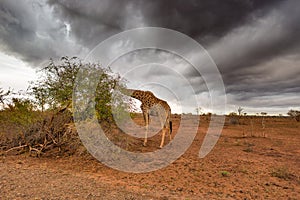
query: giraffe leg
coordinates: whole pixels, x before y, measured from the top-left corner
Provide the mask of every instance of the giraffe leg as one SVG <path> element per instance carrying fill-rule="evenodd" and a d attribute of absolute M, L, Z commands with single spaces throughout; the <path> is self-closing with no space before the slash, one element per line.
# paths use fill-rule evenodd
<path fill-rule="evenodd" d="M 148 125 L 146 125 L 146 129 L 144 141 L 143 146 L 147 146 L 147 141 L 148 129 Z"/>
<path fill-rule="evenodd" d="M 144 141 L 143 146 L 147 146 L 147 136 L 148 138 L 147 134 L 148 136 L 149 124 L 149 116 L 148 111 L 145 111 L 144 114 L 145 125 L 146 129 Z"/>
<path fill-rule="evenodd" d="M 162 132 L 162 136 L 161 143 L 159 147 L 160 148 L 162 148 L 164 143 L 166 131 L 166 127 L 164 121 L 166 120 L 164 114 L 164 110 L 160 109 L 159 114 L 159 119 L 161 124 Z"/>
<path fill-rule="evenodd" d="M 165 137 L 166 129 L 167 128 L 163 128 L 162 131 L 162 138 L 160 146 L 161 149 L 163 146 Z"/>

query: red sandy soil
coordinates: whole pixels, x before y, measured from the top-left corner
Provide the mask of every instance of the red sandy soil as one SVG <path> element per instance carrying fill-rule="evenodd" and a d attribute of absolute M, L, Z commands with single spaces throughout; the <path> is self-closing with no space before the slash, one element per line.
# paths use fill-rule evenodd
<path fill-rule="evenodd" d="M 199 150 L 206 132 L 208 125 L 207 117 L 202 117 L 196 138 L 190 147 L 183 156 L 165 168 L 153 172 L 137 174 L 118 171 L 107 167 L 89 155 L 76 155 L 65 157 L 44 156 L 37 158 L 26 155 L 0 155 L 0 199 L 126 199 L 130 200 L 137 199 L 296 199 L 300 199 L 300 124 L 288 118 L 266 118 L 264 130 L 261 124 L 261 118 L 252 119 L 252 124 L 250 118 L 243 118 L 240 125 L 234 125 L 227 122 L 224 127 L 221 137 L 212 151 L 203 160 L 198 157 Z M 142 138 L 136 145 L 136 151 L 143 151 L 155 150 L 159 146 L 160 137 L 149 138 L 149 143 L 147 147 L 142 147 Z M 174 130 L 175 134 L 181 120 L 173 117 Z M 264 131 L 266 137 L 262 137 Z"/>

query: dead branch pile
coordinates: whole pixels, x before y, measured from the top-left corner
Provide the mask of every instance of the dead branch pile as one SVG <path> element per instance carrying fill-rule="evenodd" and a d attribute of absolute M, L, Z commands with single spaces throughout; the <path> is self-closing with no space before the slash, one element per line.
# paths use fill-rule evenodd
<path fill-rule="evenodd" d="M 13 151 L 19 153 L 29 152 L 31 156 L 32 155 L 40 156 L 45 153 L 49 153 L 49 155 L 68 154 L 70 155 L 75 153 L 77 148 L 81 145 L 81 143 L 76 130 L 73 122 L 72 115 L 67 109 L 63 112 L 58 112 L 47 116 L 43 119 L 35 123 L 26 130 L 24 132 L 20 137 L 15 140 L 5 152 L 7 153 Z"/>

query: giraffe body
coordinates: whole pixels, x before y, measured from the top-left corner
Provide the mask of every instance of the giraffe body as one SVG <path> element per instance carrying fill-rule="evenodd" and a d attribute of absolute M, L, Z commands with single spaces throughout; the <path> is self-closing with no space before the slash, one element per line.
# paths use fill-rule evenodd
<path fill-rule="evenodd" d="M 170 120 L 171 116 L 171 109 L 167 102 L 156 97 L 152 92 L 148 91 L 125 89 L 125 94 L 141 101 L 141 108 L 143 115 L 145 123 L 146 128 L 146 132 L 144 142 L 144 146 L 146 146 L 147 142 L 147 137 L 150 118 L 150 110 L 154 110 L 158 115 L 162 128 L 162 138 L 160 146 L 161 149 L 163 147 L 166 132 L 170 133 L 169 134 L 170 139 L 171 141 L 172 123 Z"/>

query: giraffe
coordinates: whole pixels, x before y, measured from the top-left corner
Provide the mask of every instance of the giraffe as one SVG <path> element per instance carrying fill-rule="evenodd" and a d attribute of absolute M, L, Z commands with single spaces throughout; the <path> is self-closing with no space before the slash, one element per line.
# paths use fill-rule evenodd
<path fill-rule="evenodd" d="M 147 142 L 147 138 L 149 125 L 150 117 L 149 118 L 150 112 L 150 110 L 153 109 L 157 112 L 162 128 L 162 136 L 161 143 L 159 147 L 162 148 L 164 143 L 166 131 L 167 133 L 168 131 L 169 135 L 171 141 L 172 126 L 172 122 L 170 121 L 171 115 L 171 109 L 167 102 L 163 100 L 156 97 L 152 92 L 148 91 L 137 90 L 131 89 L 122 89 L 122 93 L 131 97 L 137 99 L 142 103 L 140 108 L 141 108 L 143 115 L 145 123 L 146 131 L 143 145 L 146 146 Z"/>

